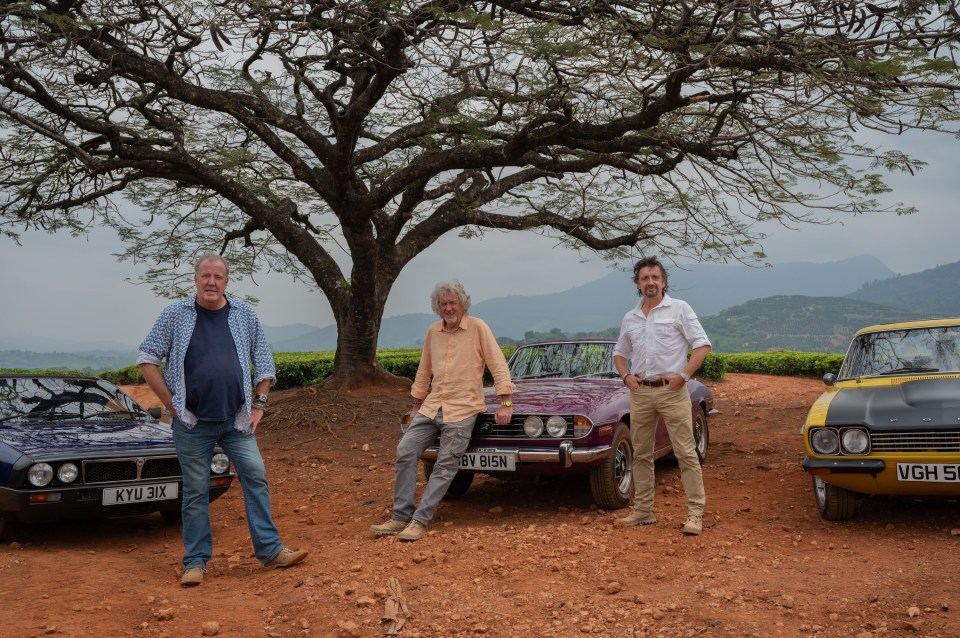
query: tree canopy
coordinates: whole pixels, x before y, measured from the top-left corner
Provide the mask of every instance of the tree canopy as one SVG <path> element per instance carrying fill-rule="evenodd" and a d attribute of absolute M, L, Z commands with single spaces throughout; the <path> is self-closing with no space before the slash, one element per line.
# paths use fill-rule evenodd
<path fill-rule="evenodd" d="M 376 339 L 389 291 L 404 266 L 447 232 L 472 235 L 494 228 L 551 234 L 571 247 L 617 257 L 637 253 L 748 261 L 763 256 L 758 222 L 775 220 L 787 225 L 816 220 L 815 210 L 839 214 L 876 211 L 887 171 L 913 171 L 923 164 L 896 150 L 881 150 L 880 135 L 916 129 L 956 134 L 960 80 L 956 60 L 960 30 L 956 0 L 938 2 L 723 0 L 594 1 L 234 0 L 16 0 L 0 5 L 0 231 L 13 241 L 29 229 L 81 233 L 93 225 L 111 225 L 127 243 L 123 257 L 151 264 L 146 278 L 171 295 L 180 293 L 194 255 L 215 246 L 225 253 L 239 276 L 267 269 L 294 274 L 326 294 L 338 323 L 337 382 L 377 378 Z"/>

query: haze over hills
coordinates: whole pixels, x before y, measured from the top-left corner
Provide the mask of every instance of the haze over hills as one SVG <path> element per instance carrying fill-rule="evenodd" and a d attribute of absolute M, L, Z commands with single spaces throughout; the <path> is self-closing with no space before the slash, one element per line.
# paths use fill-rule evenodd
<path fill-rule="evenodd" d="M 852 332 L 865 325 L 933 316 L 960 316 L 960 262 L 905 276 L 897 276 L 873 256 L 860 256 L 823 264 L 797 262 L 761 268 L 734 265 L 700 264 L 669 268 L 670 295 L 689 301 L 705 324 L 718 352 L 757 351 L 776 349 L 843 352 Z M 588 284 L 557 293 L 531 296 L 506 296 L 475 303 L 470 312 L 488 322 L 497 337 L 522 340 L 527 332 L 549 332 L 556 329 L 569 336 L 617 328 L 625 312 L 638 301 L 629 272 L 614 272 Z M 131 365 L 135 359 L 136 344 L 95 343 L 57 339 L 0 336 L 0 367 L 91 369 L 95 371 Z M 263 327 L 275 352 L 332 350 L 336 346 L 336 326 L 319 328 L 305 324 Z M 426 328 L 437 316 L 426 312 L 384 318 L 379 339 L 380 347 L 419 347 Z M 427 303 L 431 282 L 424 287 L 424 307 Z"/>

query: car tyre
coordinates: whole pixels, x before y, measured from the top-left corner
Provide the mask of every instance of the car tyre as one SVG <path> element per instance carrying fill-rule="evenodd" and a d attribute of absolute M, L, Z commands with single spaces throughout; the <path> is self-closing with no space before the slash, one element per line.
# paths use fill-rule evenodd
<path fill-rule="evenodd" d="M 693 424 L 695 448 L 700 464 L 704 464 L 707 456 L 709 445 L 709 429 L 707 416 L 702 406 L 697 409 Z"/>
<path fill-rule="evenodd" d="M 633 463 L 633 450 L 629 430 L 625 424 L 619 423 L 614 434 L 611 452 L 601 465 L 592 470 L 590 474 L 590 485 L 594 501 L 600 507 L 606 509 L 622 509 L 628 505 L 634 490 Z"/>
<path fill-rule="evenodd" d="M 469 489 L 474 478 L 474 473 L 470 472 L 458 471 L 451 482 L 443 499 L 455 499 L 464 495 Z M 423 462 L 425 478 L 429 480 L 434 467 L 434 463 Z"/>
<path fill-rule="evenodd" d="M 831 521 L 844 521 L 852 519 L 856 513 L 857 497 L 855 493 L 849 490 L 835 486 L 825 482 L 818 475 L 813 475 L 812 480 L 814 494 L 819 512 L 822 518 Z"/>

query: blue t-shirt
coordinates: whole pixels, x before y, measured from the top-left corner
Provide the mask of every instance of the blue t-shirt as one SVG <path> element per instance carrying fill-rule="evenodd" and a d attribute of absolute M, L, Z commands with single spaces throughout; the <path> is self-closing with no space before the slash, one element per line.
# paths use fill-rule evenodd
<path fill-rule="evenodd" d="M 184 362 L 184 369 L 186 392 L 186 407 L 201 421 L 223 422 L 233 418 L 245 401 L 243 389 L 243 375 L 236 348 L 228 323 L 229 303 L 220 309 L 212 312 L 196 303 L 197 319 Z"/>

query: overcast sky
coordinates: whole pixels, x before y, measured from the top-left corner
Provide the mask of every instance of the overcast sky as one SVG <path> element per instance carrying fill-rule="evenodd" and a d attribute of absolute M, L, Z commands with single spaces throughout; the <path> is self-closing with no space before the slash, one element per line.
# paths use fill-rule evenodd
<path fill-rule="evenodd" d="M 128 262 L 118 262 L 110 254 L 120 249 L 114 235 L 100 230 L 87 240 L 40 233 L 24 233 L 21 246 L 0 237 L 0 301 L 0 337 L 50 337 L 86 341 L 112 341 L 136 347 L 168 300 L 156 297 L 148 286 L 128 283 L 143 272 Z M 930 165 L 915 177 L 895 175 L 888 180 L 895 190 L 885 201 L 915 205 L 921 212 L 914 216 L 874 215 L 862 216 L 827 226 L 808 225 L 796 232 L 772 226 L 764 248 L 772 264 L 797 261 L 826 262 L 864 254 L 874 255 L 898 274 L 909 274 L 960 260 L 956 241 L 960 225 L 956 212 L 960 191 L 955 163 L 956 139 L 925 137 L 908 150 Z M 556 246 L 554 241 L 528 233 L 495 233 L 470 241 L 448 235 L 415 259 L 400 276 L 388 300 L 386 316 L 417 312 L 430 312 L 428 296 L 433 284 L 442 279 L 460 279 L 475 303 L 492 297 L 556 293 L 607 275 L 611 266 L 598 258 L 584 262 L 576 253 Z M 263 323 L 272 326 L 300 323 L 322 326 L 334 323 L 324 296 L 278 276 L 258 278 L 258 287 L 246 282 L 230 291 L 260 297 L 258 312 Z M 632 303 L 632 291 L 625 289 L 625 299 L 610 301 L 626 306 Z"/>

